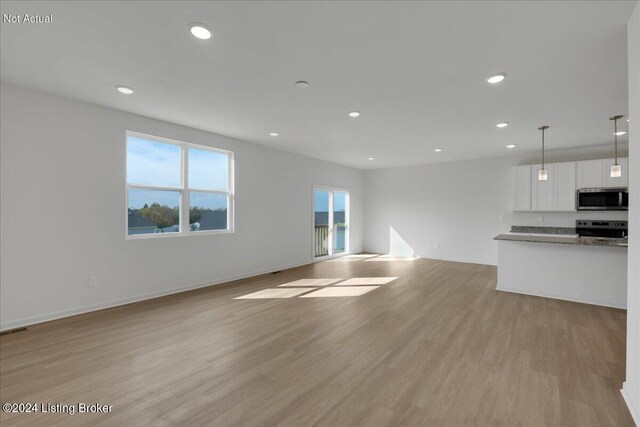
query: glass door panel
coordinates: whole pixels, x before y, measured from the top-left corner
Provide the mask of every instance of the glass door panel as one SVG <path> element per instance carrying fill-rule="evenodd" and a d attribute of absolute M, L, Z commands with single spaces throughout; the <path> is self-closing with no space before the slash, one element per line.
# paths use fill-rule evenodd
<path fill-rule="evenodd" d="M 329 208 L 331 196 L 331 192 L 324 190 L 314 190 L 314 257 L 321 257 L 329 255 L 330 230 L 329 225 Z"/>
<path fill-rule="evenodd" d="M 333 253 L 336 254 L 345 252 L 347 247 L 347 221 L 346 223 L 347 192 L 335 191 L 333 194 Z"/>
<path fill-rule="evenodd" d="M 348 192 L 324 188 L 314 188 L 313 198 L 314 214 L 314 225 L 313 250 L 315 258 L 325 257 L 348 252 L 349 236 L 348 230 L 349 202 L 349 196 Z"/>

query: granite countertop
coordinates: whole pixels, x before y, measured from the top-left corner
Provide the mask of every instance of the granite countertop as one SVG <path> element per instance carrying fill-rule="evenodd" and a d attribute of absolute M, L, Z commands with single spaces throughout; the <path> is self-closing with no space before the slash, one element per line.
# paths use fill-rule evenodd
<path fill-rule="evenodd" d="M 628 245 L 628 239 L 618 238 L 575 237 L 575 228 L 565 227 L 534 227 L 512 226 L 511 234 L 501 234 L 495 237 L 494 240 L 542 243 L 565 244 L 591 246 L 618 247 L 626 248 Z"/>

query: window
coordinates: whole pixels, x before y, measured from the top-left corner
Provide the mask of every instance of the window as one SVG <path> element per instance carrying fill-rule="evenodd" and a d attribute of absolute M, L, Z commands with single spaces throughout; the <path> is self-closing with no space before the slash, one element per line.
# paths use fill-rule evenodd
<path fill-rule="evenodd" d="M 228 232 L 233 232 L 233 152 L 127 132 L 127 238 L 187 235 Z"/>

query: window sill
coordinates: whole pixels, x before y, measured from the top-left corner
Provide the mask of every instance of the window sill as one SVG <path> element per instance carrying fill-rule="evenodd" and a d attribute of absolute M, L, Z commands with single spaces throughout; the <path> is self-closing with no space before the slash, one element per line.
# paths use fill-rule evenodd
<path fill-rule="evenodd" d="M 173 233 L 160 233 L 148 234 L 126 235 L 126 240 L 137 240 L 158 239 L 195 236 L 208 235 L 234 234 L 234 230 L 208 230 L 206 231 L 202 231 L 183 233 L 179 232 Z"/>

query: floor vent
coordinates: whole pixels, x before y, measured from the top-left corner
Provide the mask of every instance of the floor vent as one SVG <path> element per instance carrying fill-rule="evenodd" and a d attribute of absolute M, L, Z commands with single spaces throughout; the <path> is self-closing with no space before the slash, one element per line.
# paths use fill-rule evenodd
<path fill-rule="evenodd" d="M 27 328 L 25 327 L 21 328 L 10 330 L 0 332 L 0 336 L 1 336 L 23 332 L 27 331 Z"/>

